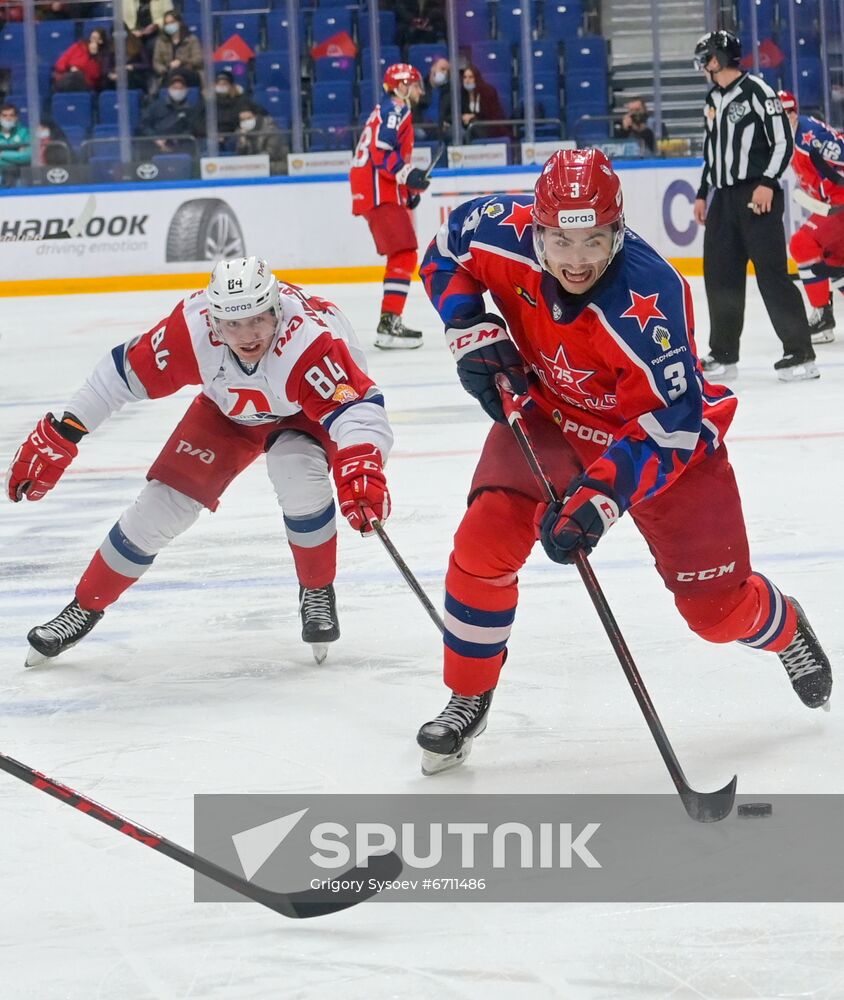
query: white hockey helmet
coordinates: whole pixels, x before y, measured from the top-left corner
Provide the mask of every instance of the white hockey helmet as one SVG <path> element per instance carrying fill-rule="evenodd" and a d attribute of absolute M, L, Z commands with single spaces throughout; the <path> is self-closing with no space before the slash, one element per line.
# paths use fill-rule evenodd
<path fill-rule="evenodd" d="M 239 320 L 258 315 L 272 309 L 278 325 L 282 319 L 277 280 L 266 260 L 253 256 L 221 261 L 214 266 L 206 291 L 209 316 L 212 328 L 219 335 L 219 320 Z"/>

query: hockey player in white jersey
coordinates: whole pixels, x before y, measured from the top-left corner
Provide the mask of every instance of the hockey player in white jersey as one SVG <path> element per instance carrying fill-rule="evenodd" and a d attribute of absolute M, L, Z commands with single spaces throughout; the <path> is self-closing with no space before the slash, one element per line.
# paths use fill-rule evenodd
<path fill-rule="evenodd" d="M 73 600 L 52 620 L 29 631 L 28 666 L 59 654 L 87 635 L 117 598 L 149 569 L 160 550 L 194 523 L 203 507 L 215 510 L 226 487 L 263 452 L 268 474 L 277 496 L 298 578 L 303 641 L 311 644 L 318 663 L 326 657 L 327 644 L 340 638 L 333 584 L 336 568 L 336 531 L 332 471 L 341 512 L 355 529 L 368 534 L 372 518 L 387 519 L 391 504 L 383 467 L 393 440 L 381 392 L 366 373 L 365 358 L 349 322 L 335 305 L 275 278 L 265 260 L 251 257 L 218 263 L 206 289 L 192 293 L 150 331 L 115 348 L 100 362 L 81 389 L 68 401 L 61 419 L 48 412 L 15 453 L 5 484 L 10 500 L 42 500 L 77 455 L 80 441 L 126 403 L 167 396 L 188 385 L 202 386 L 147 474 L 147 485 L 110 531 L 78 582 Z"/>

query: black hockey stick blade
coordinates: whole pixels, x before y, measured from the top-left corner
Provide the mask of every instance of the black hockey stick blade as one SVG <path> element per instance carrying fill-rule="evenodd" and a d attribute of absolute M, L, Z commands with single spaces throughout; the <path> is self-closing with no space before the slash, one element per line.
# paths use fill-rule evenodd
<path fill-rule="evenodd" d="M 717 791 L 705 793 L 696 791 L 688 786 L 678 791 L 689 818 L 703 823 L 720 821 L 730 814 L 733 808 L 736 792 L 737 776 L 733 776 L 729 783 Z"/>
<path fill-rule="evenodd" d="M 446 144 L 441 142 L 437 147 L 431 157 L 431 160 L 424 173 L 426 179 L 429 179 L 434 169 L 446 150 Z"/>
<path fill-rule="evenodd" d="M 366 859 L 366 866 L 360 866 L 336 878 L 342 881 L 351 879 L 354 885 L 358 880 L 363 888 L 356 894 L 339 898 L 327 891 L 315 890 L 288 893 L 266 889 L 211 861 L 114 812 L 65 785 L 0 752 L 0 769 L 84 813 L 134 840 L 138 841 L 200 874 L 278 913 L 291 918 L 306 918 L 325 915 L 346 909 L 370 898 L 379 891 L 378 882 L 394 879 L 402 870 L 402 860 L 394 853 L 371 856 Z"/>

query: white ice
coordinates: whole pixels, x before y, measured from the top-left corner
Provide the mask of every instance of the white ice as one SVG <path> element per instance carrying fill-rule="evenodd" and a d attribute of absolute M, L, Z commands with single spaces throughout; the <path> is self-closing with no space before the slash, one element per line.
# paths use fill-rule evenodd
<path fill-rule="evenodd" d="M 421 777 L 415 731 L 444 706 L 439 635 L 375 539 L 363 541 L 341 522 L 338 594 L 343 636 L 319 668 L 298 637 L 295 581 L 277 507 L 261 461 L 234 483 L 219 509 L 174 543 L 83 643 L 49 666 L 25 671 L 26 632 L 62 609 L 96 546 L 141 487 L 146 470 L 193 394 L 187 390 L 170 399 L 127 408 L 90 438 L 59 487 L 41 502 L 1 505 L 0 749 L 182 844 L 192 846 L 192 795 L 201 792 L 672 792 L 671 782 L 577 576 L 535 552 L 522 577 L 522 597 L 507 666 L 486 731 L 467 766 L 433 779 Z M 837 905 L 371 904 L 317 921 L 292 922 L 252 904 L 194 904 L 189 871 L 0 772 L 0 998 L 48 1000 L 311 997 L 366 998 L 655 998 L 844 997 L 844 907 Z M 844 738 L 836 691 L 830 715 L 801 707 L 776 657 L 698 641 L 681 622 L 632 523 L 624 519 L 599 546 L 593 563 L 692 785 L 711 790 L 739 773 L 740 789 L 757 793 L 844 792 Z M 739 383 L 740 408 L 728 442 L 743 494 L 755 566 L 801 600 L 836 667 L 844 654 L 841 515 L 844 473 L 844 310 L 839 302 L 840 341 L 818 349 L 821 381 L 783 386 L 773 377 L 780 346 L 751 281 Z M 395 509 L 387 527 L 396 546 L 439 605 L 447 556 L 488 420 L 458 384 L 435 317 L 418 284 L 412 291 L 406 320 L 425 329 L 425 346 L 415 353 L 367 351 L 396 429 L 396 448 L 388 468 Z M 61 405 L 105 351 L 169 313 L 178 292 L 6 299 L 0 317 L 0 454 L 3 466 L 44 411 Z M 314 288 L 345 308 L 369 346 L 380 300 L 375 285 Z M 701 279 L 694 279 L 701 347 L 707 343 L 707 317 Z"/>

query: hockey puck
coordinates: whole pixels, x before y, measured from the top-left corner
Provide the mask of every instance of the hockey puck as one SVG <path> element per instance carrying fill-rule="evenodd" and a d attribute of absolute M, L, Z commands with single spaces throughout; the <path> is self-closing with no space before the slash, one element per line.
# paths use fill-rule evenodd
<path fill-rule="evenodd" d="M 772 804 L 765 802 L 756 802 L 754 803 L 746 803 L 740 804 L 737 808 L 737 815 L 741 818 L 746 818 L 769 817 L 772 815 Z"/>

